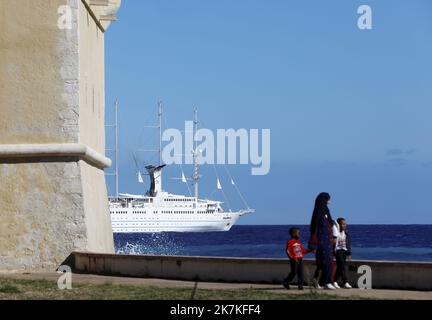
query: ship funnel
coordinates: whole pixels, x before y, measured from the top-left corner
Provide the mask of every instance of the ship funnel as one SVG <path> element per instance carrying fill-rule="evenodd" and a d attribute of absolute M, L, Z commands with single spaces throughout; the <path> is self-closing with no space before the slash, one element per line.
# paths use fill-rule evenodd
<path fill-rule="evenodd" d="M 149 165 L 145 167 L 149 175 L 150 179 L 150 188 L 148 191 L 148 196 L 154 197 L 161 192 L 162 192 L 162 169 L 167 165 L 163 165 L 157 166 Z"/>

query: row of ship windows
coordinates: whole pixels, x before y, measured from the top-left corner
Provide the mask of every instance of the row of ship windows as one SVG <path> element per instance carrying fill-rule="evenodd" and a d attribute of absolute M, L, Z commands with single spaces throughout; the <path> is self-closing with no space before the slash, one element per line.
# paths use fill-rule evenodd
<path fill-rule="evenodd" d="M 162 231 L 161 229 L 141 229 L 143 228 L 137 229 L 125 229 L 119 228 L 118 230 L 114 230 L 114 232 L 130 232 L 134 233 L 134 232 L 138 233 L 139 232 L 150 232 L 152 233 Z"/>
<path fill-rule="evenodd" d="M 192 214 L 195 212 L 193 211 L 162 211 L 162 213 L 167 214 L 174 214 L 172 213 L 176 214 L 180 213 L 181 214 Z M 195 213 L 201 214 L 210 213 L 214 213 L 214 211 L 198 211 Z"/>
<path fill-rule="evenodd" d="M 125 217 L 119 217 L 121 218 L 116 218 L 112 221 L 116 220 L 117 221 L 121 220 L 119 221 L 124 220 L 142 220 L 142 218 L 133 218 Z M 152 217 L 148 218 L 146 217 L 145 221 L 146 219 L 146 221 L 151 220 L 160 220 L 160 218 L 150 218 Z"/>
<path fill-rule="evenodd" d="M 161 211 L 162 214 L 192 214 L 195 212 L 193 211 Z M 111 214 L 126 214 L 129 212 L 125 211 L 111 211 Z M 214 211 L 197 211 L 198 214 L 210 214 L 214 213 Z M 134 211 L 131 213 L 136 214 L 145 214 L 148 212 L 144 211 Z M 153 211 L 153 214 L 157 214 L 159 212 L 157 211 Z"/>
<path fill-rule="evenodd" d="M 145 224 L 150 224 L 150 222 L 161 223 L 168 223 L 163 219 L 142 220 L 130 221 L 130 219 L 123 219 L 119 218 L 121 219 L 116 219 L 112 221 L 112 222 L 114 226 L 119 223 L 123 223 L 126 225 L 131 225 L 134 223 L 139 223 L 141 222 Z M 169 221 L 173 221 L 174 225 L 184 222 L 189 221 L 209 221 L 209 218 L 203 217 L 199 218 L 198 218 L 191 220 L 177 220 L 173 219 Z"/>
<path fill-rule="evenodd" d="M 113 224 L 113 227 L 121 226 L 125 225 L 124 226 L 136 225 L 134 226 L 143 225 L 150 226 L 159 225 L 159 223 L 155 224 L 156 223 L 143 223 L 139 224 L 135 223 L 130 224 L 126 223 L 125 224 L 121 223 L 116 223 L 118 224 Z"/>
<path fill-rule="evenodd" d="M 129 212 L 125 211 L 111 211 L 111 214 L 126 214 Z M 144 211 L 134 211 L 131 213 L 136 214 L 145 214 L 148 212 Z M 153 214 L 157 214 L 159 212 L 157 211 L 153 211 Z"/>
<path fill-rule="evenodd" d="M 173 205 L 173 207 L 190 207 L 191 208 L 196 206 L 193 205 Z M 202 207 L 204 206 L 199 206 Z"/>
<path fill-rule="evenodd" d="M 186 199 L 166 199 L 163 201 L 168 202 L 193 202 L 191 201 L 195 202 L 195 199 L 190 199 L 184 198 Z"/>
<path fill-rule="evenodd" d="M 114 229 L 115 228 L 118 228 L 124 226 L 124 227 L 137 226 L 137 227 L 142 226 L 158 226 L 162 225 L 158 223 L 140 223 L 142 224 L 134 223 L 130 224 L 116 223 L 118 224 L 113 224 Z M 177 227 L 180 225 L 177 223 L 169 223 L 167 224 L 163 224 L 165 226 L 172 226 Z M 229 224 L 228 222 L 227 227 Z M 183 226 L 185 226 L 184 224 Z"/>

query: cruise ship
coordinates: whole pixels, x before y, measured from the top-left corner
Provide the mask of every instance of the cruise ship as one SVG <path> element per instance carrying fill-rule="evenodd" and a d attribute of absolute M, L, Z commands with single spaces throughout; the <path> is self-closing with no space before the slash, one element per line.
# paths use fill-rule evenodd
<path fill-rule="evenodd" d="M 162 162 L 161 157 L 159 165 L 149 165 L 145 166 L 150 183 L 149 190 L 143 195 L 119 193 L 109 199 L 109 204 L 113 233 L 148 233 L 171 232 L 196 232 L 229 231 L 242 215 L 255 212 L 248 207 L 246 201 L 244 201 L 246 208 L 238 211 L 224 210 L 220 201 L 199 198 L 198 191 L 198 185 L 200 177 L 198 162 L 199 152 L 195 145 L 193 155 L 194 171 L 190 179 L 186 179 L 183 172 L 181 180 L 185 183 L 189 180 L 193 180 L 194 188 L 194 196 L 188 196 L 168 193 L 162 189 L 162 173 L 165 166 Z M 162 108 L 159 104 L 159 123 L 160 139 L 162 135 L 161 124 Z M 198 124 L 197 111 L 195 110 L 194 129 L 196 133 Z M 244 199 L 231 176 L 231 184 L 236 188 L 243 201 Z M 118 192 L 118 165 L 116 171 L 116 192 Z M 143 183 L 142 175 L 138 171 L 138 181 Z M 218 177 L 217 182 L 217 189 L 222 188 Z M 161 155 L 161 143 L 159 153 Z"/>

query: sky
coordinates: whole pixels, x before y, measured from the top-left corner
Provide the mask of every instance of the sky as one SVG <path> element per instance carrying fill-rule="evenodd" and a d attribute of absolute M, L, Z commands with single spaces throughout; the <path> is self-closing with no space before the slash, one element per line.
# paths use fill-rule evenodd
<path fill-rule="evenodd" d="M 143 193 L 149 184 L 138 184 L 133 156 L 136 152 L 140 168 L 155 160 L 155 155 L 136 151 L 150 148 L 158 143 L 158 132 L 144 127 L 157 123 L 157 100 L 163 100 L 166 128 L 184 128 L 184 120 L 192 120 L 194 105 L 199 109 L 200 126 L 212 129 L 222 128 L 271 129 L 271 170 L 267 176 L 251 176 L 251 165 L 228 165 L 229 169 L 249 205 L 257 210 L 255 214 L 242 217 L 238 224 L 309 224 L 315 196 L 324 190 L 332 195 L 331 211 L 334 217 L 344 216 L 352 224 L 432 224 L 432 125 L 432 2 L 428 0 L 319 0 L 290 1 L 286 0 L 185 0 L 179 1 L 157 0 L 123 0 L 117 22 L 113 23 L 106 34 L 106 123 L 113 122 L 113 106 L 115 99 L 119 98 L 120 192 Z M 202 167 L 201 196 L 225 201 L 225 208 L 237 209 L 243 206 L 239 196 L 231 187 L 224 166 L 215 166 L 226 196 L 216 189 L 215 167 Z M 181 176 L 180 166 L 170 166 L 164 172 L 164 190 L 183 194 L 188 193 L 186 186 L 173 178 Z M 359 5 L 368 4 L 372 10 L 372 30 L 360 30 L 357 25 Z M 107 149 L 113 146 L 113 133 L 111 129 L 107 134 Z M 108 177 L 109 193 L 114 193 L 113 179 Z M 186 174 L 191 172 L 191 167 L 185 167 Z"/>

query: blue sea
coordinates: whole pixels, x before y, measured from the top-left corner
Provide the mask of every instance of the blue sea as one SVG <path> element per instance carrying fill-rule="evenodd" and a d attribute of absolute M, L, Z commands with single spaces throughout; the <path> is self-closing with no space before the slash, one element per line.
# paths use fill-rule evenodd
<path fill-rule="evenodd" d="M 146 254 L 169 255 L 204 256 L 247 257 L 258 258 L 286 258 L 284 250 L 290 226 L 278 225 L 273 226 L 265 225 L 239 225 L 226 232 L 186 233 L 128 234 L 114 234 L 116 253 L 127 254 Z M 353 259 L 368 260 L 409 261 L 424 261 L 432 262 L 432 225 L 350 225 L 349 230 L 352 239 Z M 301 240 L 306 247 L 309 235 L 308 226 L 298 226 L 301 230 Z"/>

